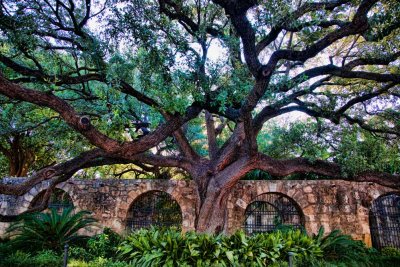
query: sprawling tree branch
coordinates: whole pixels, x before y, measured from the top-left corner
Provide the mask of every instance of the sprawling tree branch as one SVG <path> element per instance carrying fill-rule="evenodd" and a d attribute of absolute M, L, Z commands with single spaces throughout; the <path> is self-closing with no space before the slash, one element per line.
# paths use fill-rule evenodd
<path fill-rule="evenodd" d="M 266 171 L 272 175 L 279 177 L 287 176 L 291 174 L 300 173 L 313 173 L 337 179 L 344 179 L 352 181 L 367 182 L 373 182 L 381 185 L 399 189 L 400 187 L 400 176 L 386 173 L 382 173 L 367 171 L 356 174 L 346 177 L 343 172 L 341 166 L 335 163 L 318 160 L 313 161 L 303 158 L 299 158 L 280 160 L 274 159 L 263 154 L 258 154 L 255 160 L 254 168 L 260 169 Z"/>

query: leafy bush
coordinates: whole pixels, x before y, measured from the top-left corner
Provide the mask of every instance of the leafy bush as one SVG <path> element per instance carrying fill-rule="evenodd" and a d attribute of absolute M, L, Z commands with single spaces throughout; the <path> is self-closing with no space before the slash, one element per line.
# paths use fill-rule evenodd
<path fill-rule="evenodd" d="M 374 249 L 371 253 L 370 258 L 372 262 L 372 266 L 377 267 L 395 267 L 400 266 L 400 250 L 396 248 L 392 247 L 385 247 L 379 252 L 375 250 Z"/>
<path fill-rule="evenodd" d="M 0 262 L 0 266 L 5 267 L 28 267 L 32 266 L 32 261 L 31 254 L 29 253 L 24 252 L 20 251 L 16 251 L 15 253 L 9 255 Z"/>
<path fill-rule="evenodd" d="M 60 266 L 61 266 L 62 262 L 62 257 L 58 255 L 53 251 L 49 250 L 45 250 L 40 252 L 35 256 L 34 255 L 32 262 L 34 263 L 29 266 L 41 267 Z"/>
<path fill-rule="evenodd" d="M 89 239 L 87 243 L 88 250 L 90 254 L 94 255 L 94 257 L 111 258 L 116 256 L 117 249 L 120 244 L 122 240 L 121 236 L 109 228 L 105 228 L 102 233 L 94 236 Z"/>
<path fill-rule="evenodd" d="M 0 260 L 0 266 L 5 267 L 29 267 L 33 266 L 38 267 L 45 267 L 62 266 L 62 257 L 58 255 L 54 252 L 50 250 L 39 251 L 36 255 L 32 255 L 29 253 L 21 251 L 17 251 L 14 253 L 9 255 L 2 260 Z"/>
<path fill-rule="evenodd" d="M 77 246 L 70 246 L 68 252 L 68 258 L 70 259 L 74 259 L 78 261 L 84 261 L 88 262 L 94 259 L 95 257 L 93 254 L 89 253 L 89 252 L 86 248 Z"/>
<path fill-rule="evenodd" d="M 187 262 L 186 258 L 187 254 L 185 241 L 181 233 L 174 229 L 159 230 L 155 228 L 151 228 L 150 230 L 146 229 L 141 229 L 127 237 L 120 249 L 120 257 L 126 260 L 130 260 L 134 266 L 184 266 Z"/>
<path fill-rule="evenodd" d="M 10 241 L 2 240 L 1 239 L 0 246 L 0 262 L 1 264 L 1 259 L 3 259 L 7 257 L 7 256 L 11 254 L 15 251 L 13 247 L 11 245 Z"/>
<path fill-rule="evenodd" d="M 87 239 L 89 237 L 78 234 L 78 231 L 89 226 L 92 226 L 96 220 L 90 216 L 88 211 L 81 211 L 74 214 L 72 213 L 72 209 L 65 209 L 59 214 L 56 209 L 51 209 L 50 213 L 38 213 L 25 215 L 18 221 L 10 226 L 7 231 L 12 237 L 16 237 L 11 241 L 14 247 L 23 249 L 25 248 L 29 251 L 33 249 L 36 250 L 50 249 L 61 252 L 65 243 L 73 244 L 78 242 L 83 239 Z"/>
<path fill-rule="evenodd" d="M 68 267 L 130 267 L 134 266 L 124 262 L 107 259 L 100 257 L 92 261 L 88 262 L 77 260 L 72 260 L 68 262 Z"/>
<path fill-rule="evenodd" d="M 89 238 L 86 243 L 81 246 L 71 246 L 69 249 L 69 258 L 89 262 L 98 258 L 105 258 L 109 259 L 111 258 L 115 258 L 117 254 L 117 249 L 122 241 L 122 237 L 118 234 L 109 228 L 104 228 L 103 233 L 95 235 Z"/>
<path fill-rule="evenodd" d="M 294 253 L 295 257 L 308 262 L 312 262 L 322 257 L 322 251 L 314 240 L 303 233 L 299 230 L 291 230 L 284 232 L 265 233 L 252 236 L 246 236 L 243 231 L 239 231 L 230 236 L 201 234 L 191 232 L 184 234 L 172 229 L 166 230 L 153 228 L 149 229 L 142 229 L 129 235 L 119 248 L 119 257 L 124 260 L 129 261 L 135 266 L 252 266 L 266 266 L 267 264 L 278 263 L 287 260 L 288 251 Z"/>
<path fill-rule="evenodd" d="M 383 256 L 394 257 L 400 257 L 400 249 L 393 247 L 386 247 L 382 249 L 381 252 Z"/>
<path fill-rule="evenodd" d="M 353 240 L 351 236 L 342 234 L 340 230 L 334 230 L 324 237 L 324 228 L 320 227 L 318 234 L 313 238 L 318 242 L 321 249 L 322 249 L 325 261 L 332 262 L 341 262 L 347 265 L 344 266 L 372 266 L 371 256 L 371 252 L 365 245 L 362 241 L 357 240 Z"/>

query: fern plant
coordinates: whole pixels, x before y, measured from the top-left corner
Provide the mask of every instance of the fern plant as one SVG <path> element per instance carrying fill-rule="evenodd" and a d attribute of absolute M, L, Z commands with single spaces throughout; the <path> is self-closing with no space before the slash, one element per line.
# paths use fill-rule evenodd
<path fill-rule="evenodd" d="M 49 249 L 57 251 L 61 251 L 66 243 L 73 244 L 88 238 L 88 237 L 79 233 L 80 230 L 94 225 L 97 220 L 90 216 L 90 212 L 86 211 L 80 211 L 76 213 L 72 213 L 72 208 L 67 208 L 60 213 L 55 209 L 50 209 L 50 213 L 35 213 L 22 216 L 20 220 L 13 224 L 7 229 L 7 233 L 11 236 L 13 245 L 17 248 L 23 248 L 39 250 Z"/>

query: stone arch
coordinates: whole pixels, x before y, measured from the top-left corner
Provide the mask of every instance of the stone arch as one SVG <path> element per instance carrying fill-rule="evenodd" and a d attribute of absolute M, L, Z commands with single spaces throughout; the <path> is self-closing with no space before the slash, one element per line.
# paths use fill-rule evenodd
<path fill-rule="evenodd" d="M 369 210 L 369 223 L 371 235 L 371 239 L 373 247 L 380 249 L 388 246 L 393 247 L 400 248 L 400 192 L 391 192 L 380 196 L 373 201 Z"/>
<path fill-rule="evenodd" d="M 160 190 L 151 190 L 141 194 L 133 200 L 128 210 L 125 224 L 127 229 L 132 230 L 136 230 L 142 228 L 146 228 L 151 226 L 170 227 L 170 226 L 181 227 L 183 217 L 181 208 L 177 201 L 168 193 Z"/>
<path fill-rule="evenodd" d="M 49 200 L 48 204 L 48 208 L 54 208 L 58 210 L 61 210 L 67 208 L 73 208 L 74 204 L 72 199 L 70 195 L 64 190 L 59 188 L 55 188 Z M 34 197 L 30 203 L 30 207 L 34 207 L 40 204 L 45 194 L 45 190 L 42 190 Z"/>
<path fill-rule="evenodd" d="M 276 192 L 271 192 L 265 193 L 259 195 L 248 204 L 244 213 L 244 220 L 242 226 L 246 233 L 251 234 L 257 232 L 269 232 L 283 226 L 287 226 L 299 229 L 304 227 L 305 223 L 304 220 L 304 216 L 300 207 L 293 199 L 284 194 Z"/>

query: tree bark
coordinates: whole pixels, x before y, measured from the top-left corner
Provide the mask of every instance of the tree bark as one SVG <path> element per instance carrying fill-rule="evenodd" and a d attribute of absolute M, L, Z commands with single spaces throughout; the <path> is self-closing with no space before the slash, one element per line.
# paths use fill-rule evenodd
<path fill-rule="evenodd" d="M 2 154 L 6 157 L 9 162 L 9 171 L 8 175 L 11 177 L 26 177 L 30 168 L 35 161 L 35 153 L 30 149 L 25 147 L 23 142 L 24 136 L 19 134 L 13 134 L 12 137 L 8 141 L 10 148 L 4 148 L 1 150 Z"/>
<path fill-rule="evenodd" d="M 255 165 L 255 161 L 245 156 L 234 161 L 223 169 L 221 170 L 216 170 L 212 161 L 208 166 L 208 170 L 204 173 L 208 177 L 196 177 L 194 180 L 197 186 L 198 192 L 200 196 L 200 208 L 197 216 L 196 231 L 201 232 L 216 233 L 227 232 L 227 218 L 228 214 L 227 203 L 231 190 L 240 179 L 242 177 L 248 172 L 253 169 Z"/>
<path fill-rule="evenodd" d="M 205 198 L 202 201 L 198 216 L 196 228 L 196 232 L 219 233 L 227 231 L 227 202 L 230 191 L 228 188 L 219 189 L 215 184 L 215 179 L 210 182 Z"/>

